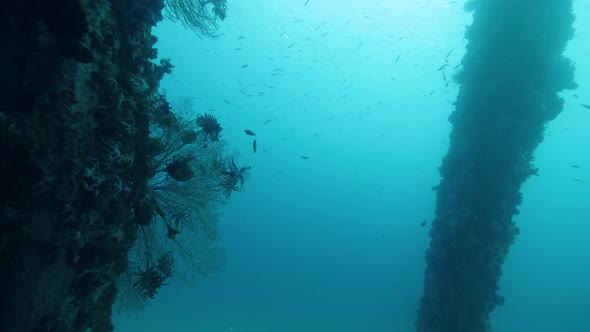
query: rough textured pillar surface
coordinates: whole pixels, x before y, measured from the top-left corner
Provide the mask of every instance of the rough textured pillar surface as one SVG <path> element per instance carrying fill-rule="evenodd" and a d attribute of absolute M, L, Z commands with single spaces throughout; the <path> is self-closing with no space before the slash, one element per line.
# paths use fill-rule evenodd
<path fill-rule="evenodd" d="M 13 332 L 40 331 L 111 331 L 111 308 L 117 289 L 115 279 L 126 267 L 128 250 L 135 237 L 135 217 L 144 195 L 147 179 L 148 110 L 165 68 L 151 62 L 156 56 L 151 28 L 161 17 L 163 0 L 4 0 L 0 13 L 0 151 L 0 295 L 0 331 Z"/>
<path fill-rule="evenodd" d="M 504 299 L 497 291 L 503 263 L 518 230 L 512 220 L 522 199 L 520 189 L 523 182 L 536 172 L 533 162 L 533 152 L 543 138 L 545 125 L 559 114 L 563 107 L 563 101 L 557 94 L 560 90 L 576 88 L 573 82 L 573 66 L 562 54 L 568 40 L 573 37 L 572 0 L 477 0 L 465 5 L 474 11 L 473 24 L 467 28 L 465 37 L 469 42 L 461 67 L 455 77 L 461 88 L 450 121 L 453 125 L 449 149 L 440 167 L 441 181 L 437 188 L 436 215 L 432 225 L 430 248 L 426 252 L 427 267 L 425 272 L 424 291 L 418 312 L 416 327 L 417 332 L 486 332 L 492 330 L 489 316 L 494 307 L 503 303 Z"/>

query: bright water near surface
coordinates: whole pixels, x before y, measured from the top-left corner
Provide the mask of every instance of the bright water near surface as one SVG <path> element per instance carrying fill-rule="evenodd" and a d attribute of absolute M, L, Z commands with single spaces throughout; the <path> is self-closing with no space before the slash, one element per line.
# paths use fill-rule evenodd
<path fill-rule="evenodd" d="M 450 126 L 447 120 L 459 88 L 452 82 L 447 86 L 439 67 L 448 61 L 446 79 L 451 80 L 453 67 L 460 63 L 465 47 L 464 30 L 472 18 L 462 10 L 462 1 L 422 0 L 311 0 L 304 6 L 305 0 L 228 0 L 229 11 L 216 40 L 200 39 L 181 27 L 164 21 L 156 30 L 161 58 L 171 58 L 176 69 L 161 84 L 171 101 L 183 96 L 195 98 L 195 112 L 217 115 L 224 129 L 222 133 L 243 164 L 253 166 L 247 183 L 222 210 L 221 228 L 229 262 L 213 279 L 198 280 L 196 287 L 170 286 L 161 290 L 146 311 L 133 318 L 125 315 L 115 317 L 117 331 L 289 332 L 412 331 L 422 287 L 430 222 L 434 212 L 435 194 L 431 188 L 439 182 L 438 167 L 447 148 Z M 516 220 L 521 231 L 507 261 L 501 283 L 506 303 L 492 314 L 496 332 L 533 331 L 588 331 L 590 317 L 590 251 L 587 246 L 590 233 L 590 110 L 581 106 L 590 102 L 590 2 L 576 1 L 576 35 L 566 54 L 576 63 L 578 90 L 565 92 L 566 110 L 547 127 L 546 139 L 536 152 L 540 176 L 531 178 L 523 187 L 524 201 Z M 244 135 L 244 128 L 257 132 L 258 152 L 253 155 L 251 137 Z"/>

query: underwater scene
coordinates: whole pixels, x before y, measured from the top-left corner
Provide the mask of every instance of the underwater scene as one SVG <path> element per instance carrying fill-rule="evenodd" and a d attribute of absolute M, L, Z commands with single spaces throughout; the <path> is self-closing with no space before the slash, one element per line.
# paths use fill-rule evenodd
<path fill-rule="evenodd" d="M 590 310 L 590 2 L 578 0 L 64 0 L 59 9 L 49 0 L 9 0 L 0 20 L 7 51 L 1 56 L 0 147 L 0 255 L 1 331 L 240 332 L 524 332 L 589 332 Z"/>
<path fill-rule="evenodd" d="M 160 86 L 170 100 L 189 97 L 193 100 L 195 112 L 216 115 L 223 127 L 222 133 L 241 162 L 252 167 L 243 188 L 231 196 L 231 203 L 221 208 L 220 241 L 227 254 L 227 264 L 211 278 L 196 281 L 196 288 L 170 286 L 162 290 L 147 309 L 135 318 L 117 317 L 115 326 L 121 331 L 340 331 L 412 331 L 423 290 L 425 258 L 437 197 L 432 189 L 441 181 L 438 168 L 449 147 L 450 126 L 448 119 L 460 89 L 454 79 L 466 51 L 465 26 L 471 24 L 472 14 L 464 10 L 464 1 L 326 1 L 228 1 L 228 17 L 220 25 L 215 39 L 200 39 L 180 25 L 164 21 L 155 29 L 160 57 L 170 57 L 176 67 Z M 504 266 L 499 291 L 507 300 L 491 314 L 494 331 L 586 331 L 590 312 L 590 252 L 587 248 L 590 214 L 590 108 L 590 95 L 589 4 L 575 0 L 575 37 L 569 43 L 565 54 L 575 62 L 578 89 L 561 93 L 565 100 L 564 111 L 545 128 L 545 138 L 535 153 L 535 164 L 540 173 L 523 184 L 523 202 L 514 221 L 520 230 Z M 492 67 L 509 55 L 507 50 L 495 49 Z M 494 141 L 500 150 L 510 142 Z"/>

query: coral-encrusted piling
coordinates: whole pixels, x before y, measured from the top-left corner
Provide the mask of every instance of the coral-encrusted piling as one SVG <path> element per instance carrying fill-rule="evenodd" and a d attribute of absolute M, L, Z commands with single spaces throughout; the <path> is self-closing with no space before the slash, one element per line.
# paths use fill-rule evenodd
<path fill-rule="evenodd" d="M 149 162 L 149 110 L 156 108 L 153 96 L 167 67 L 153 64 L 150 60 L 156 57 L 151 29 L 161 18 L 164 0 L 74 0 L 54 1 L 4 0 L 0 18 L 0 40 L 3 45 L 0 55 L 0 250 L 0 330 L 9 332 L 38 331 L 111 331 L 111 308 L 117 289 L 115 280 L 126 268 L 128 251 L 135 238 L 136 226 L 150 175 Z"/>
<path fill-rule="evenodd" d="M 512 220 L 522 199 L 520 189 L 523 182 L 536 172 L 533 162 L 533 151 L 543 139 L 545 124 L 560 114 L 564 103 L 557 93 L 562 90 L 575 88 L 573 81 L 573 67 L 570 61 L 562 56 L 566 44 L 573 36 L 572 0 L 476 0 L 468 4 L 474 11 L 473 23 L 465 33 L 469 42 L 462 66 L 456 77 L 461 88 L 450 120 L 453 126 L 449 149 L 440 168 L 442 179 L 437 188 L 436 216 L 432 224 L 430 249 L 426 252 L 427 267 L 425 272 L 424 291 L 418 312 L 416 332 L 491 332 L 489 315 L 495 306 L 503 303 L 504 299 L 497 291 L 503 263 L 518 230 Z"/>

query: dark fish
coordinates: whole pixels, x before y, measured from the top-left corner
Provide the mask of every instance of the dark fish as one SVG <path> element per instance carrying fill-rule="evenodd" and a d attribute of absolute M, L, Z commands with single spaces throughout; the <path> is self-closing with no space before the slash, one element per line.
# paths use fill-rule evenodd
<path fill-rule="evenodd" d="M 462 64 L 461 63 L 457 65 L 452 69 L 456 69 L 459 68 Z"/>
<path fill-rule="evenodd" d="M 226 104 L 230 104 L 230 102 L 224 99 L 224 101 Z"/>
<path fill-rule="evenodd" d="M 255 133 L 250 130 L 247 129 L 244 131 L 246 135 L 251 136 L 255 136 Z"/>
<path fill-rule="evenodd" d="M 590 109 L 590 105 L 586 104 L 579 104 L 586 109 Z"/>
<path fill-rule="evenodd" d="M 576 94 L 573 94 L 573 97 L 577 99 L 580 97 Z"/>
<path fill-rule="evenodd" d="M 396 64 L 399 60 L 401 56 L 401 52 L 397 57 L 395 61 Z"/>
<path fill-rule="evenodd" d="M 432 96 L 436 91 L 437 90 L 432 90 L 428 96 Z"/>
<path fill-rule="evenodd" d="M 443 80 L 446 82 L 447 81 L 446 76 L 443 70 L 442 72 Z"/>
<path fill-rule="evenodd" d="M 437 71 L 441 71 L 448 66 L 448 63 L 446 63 L 442 65 L 437 69 Z"/>
<path fill-rule="evenodd" d="M 295 42 L 294 42 L 288 46 L 289 49 L 293 47 L 295 44 Z"/>
<path fill-rule="evenodd" d="M 311 0 L 306 0 L 306 3 L 305 1 L 304 6 L 307 6 L 310 1 Z"/>
<path fill-rule="evenodd" d="M 425 220 L 421 222 L 420 226 L 423 227 L 427 224 L 427 220 L 425 218 Z"/>
<path fill-rule="evenodd" d="M 447 54 L 445 57 L 445 60 L 449 58 L 448 57 L 452 54 L 453 50 L 452 48 Z"/>
<path fill-rule="evenodd" d="M 240 67 L 242 68 L 247 68 L 248 66 L 248 64 L 245 64 Z"/>
<path fill-rule="evenodd" d="M 265 120 L 263 124 L 267 124 L 271 122 L 273 119 L 267 119 L 269 120 Z"/>
<path fill-rule="evenodd" d="M 309 160 L 310 158 L 308 156 L 302 155 L 301 154 L 300 158 L 305 160 Z"/>
<path fill-rule="evenodd" d="M 253 153 L 256 153 L 257 149 L 257 141 L 255 140 L 253 140 Z"/>
<path fill-rule="evenodd" d="M 576 164 L 569 166 L 572 168 L 580 168 L 580 166 Z"/>

